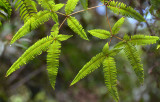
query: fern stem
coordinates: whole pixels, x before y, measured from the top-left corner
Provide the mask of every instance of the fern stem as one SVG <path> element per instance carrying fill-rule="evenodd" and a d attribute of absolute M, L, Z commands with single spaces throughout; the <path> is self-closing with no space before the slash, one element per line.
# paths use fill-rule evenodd
<path fill-rule="evenodd" d="M 113 35 L 112 36 L 114 37 L 122 41 L 123 41 L 123 39 L 117 36 Z"/>
<path fill-rule="evenodd" d="M 106 12 L 107 22 L 108 22 L 111 34 L 112 35 L 111 25 L 110 24 L 107 12 L 107 4 L 112 0 L 108 1 L 105 5 L 106 7 Z"/>
<path fill-rule="evenodd" d="M 71 16 L 81 12 L 85 12 L 84 11 L 96 8 L 103 6 L 104 6 L 104 4 L 102 5 L 96 6 L 88 8 L 85 10 L 81 10 L 73 13 L 67 16 Z"/>
<path fill-rule="evenodd" d="M 66 17 L 63 21 L 59 27 L 59 31 L 67 19 L 69 17 Z"/>
<path fill-rule="evenodd" d="M 58 12 L 54 12 L 61 15 L 66 16 L 64 13 Z"/>
<path fill-rule="evenodd" d="M 110 46 L 112 40 L 112 36 L 111 38 L 108 45 Z"/>

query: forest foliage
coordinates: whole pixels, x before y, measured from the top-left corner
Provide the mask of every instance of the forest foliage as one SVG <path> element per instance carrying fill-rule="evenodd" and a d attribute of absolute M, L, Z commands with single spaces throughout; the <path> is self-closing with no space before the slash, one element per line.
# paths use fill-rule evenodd
<path fill-rule="evenodd" d="M 47 59 L 46 57 L 48 75 L 50 82 L 51 86 L 55 89 L 56 78 L 58 73 L 59 63 L 59 59 L 61 52 L 61 47 L 64 46 L 60 43 L 68 39 L 74 35 L 64 34 L 59 34 L 59 32 L 64 23 L 67 22 L 69 28 L 74 32 L 81 38 L 85 40 L 90 41 L 84 28 L 78 20 L 74 15 L 87 10 L 96 8 L 101 6 L 97 6 L 89 8 L 88 5 L 88 0 L 68 0 L 65 4 L 61 3 L 57 4 L 52 0 L 37 0 L 36 2 L 33 0 L 15 0 L 11 2 L 7 0 L 0 0 L 0 10 L 1 10 L 0 14 L 1 20 L 6 20 L 10 18 L 12 10 L 11 5 L 13 3 L 15 3 L 15 10 L 18 10 L 20 16 L 24 23 L 24 24 L 16 33 L 13 37 L 10 43 L 12 44 L 33 30 L 39 27 L 49 20 L 53 20 L 55 23 L 50 31 L 50 35 L 45 37 L 41 39 L 36 42 L 23 53 L 19 59 L 15 62 L 13 64 L 7 72 L 6 77 L 8 76 L 25 64 L 32 60 L 43 52 L 47 52 Z M 130 17 L 135 19 L 140 22 L 146 22 L 145 18 L 138 12 L 133 8 L 121 2 L 112 0 L 101 0 L 104 6 L 114 12 L 115 14 L 123 16 L 112 26 L 110 25 L 106 11 L 107 22 L 111 30 L 99 29 L 94 29 L 86 31 L 91 35 L 104 40 L 109 39 L 109 43 L 107 41 L 102 50 L 89 61 L 85 64 L 73 80 L 71 85 L 73 85 L 101 66 L 103 66 L 104 80 L 107 88 L 109 92 L 115 100 L 115 101 L 119 101 L 117 86 L 117 69 L 116 64 L 115 57 L 120 51 L 124 51 L 127 58 L 141 85 L 143 85 L 144 79 L 144 73 L 143 64 L 141 61 L 140 53 L 137 50 L 136 45 L 145 45 L 156 44 L 159 39 L 159 36 L 152 36 L 144 34 L 129 35 L 124 33 L 122 38 L 118 36 L 120 30 L 125 21 L 125 17 Z M 74 12 L 74 11 L 76 7 L 80 1 L 84 9 L 80 11 Z M 113 41 L 112 38 L 116 38 L 119 42 L 112 47 L 110 47 L 111 42 Z M 157 6 L 156 0 L 152 0 L 153 8 L 158 8 L 158 4 Z M 60 15 L 65 17 L 62 23 L 60 23 L 58 17 Z M 64 9 L 65 13 L 58 12 L 59 9 Z M 42 10 L 37 10 L 37 5 L 41 6 Z M 159 48 L 159 45 L 156 47 Z"/>

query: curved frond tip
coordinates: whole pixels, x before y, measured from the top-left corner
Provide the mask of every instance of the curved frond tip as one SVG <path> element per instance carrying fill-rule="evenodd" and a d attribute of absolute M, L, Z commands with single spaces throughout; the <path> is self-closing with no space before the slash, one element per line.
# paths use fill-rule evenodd
<path fill-rule="evenodd" d="M 15 71 L 20 68 L 20 66 L 24 65 L 25 64 L 31 60 L 36 56 L 41 54 L 42 52 L 47 50 L 51 43 L 52 43 L 53 39 L 52 37 L 46 37 L 38 41 L 33 45 L 26 50 L 23 54 L 10 68 L 7 72 L 6 74 L 6 78 L 8 76 Z"/>
<path fill-rule="evenodd" d="M 55 89 L 56 78 L 57 76 L 59 64 L 59 58 L 61 50 L 60 51 L 61 45 L 62 44 L 58 41 L 54 41 L 49 48 L 47 52 L 48 52 L 47 57 L 47 67 L 48 75 L 52 88 Z"/>
<path fill-rule="evenodd" d="M 103 61 L 105 57 L 106 56 L 102 53 L 100 53 L 98 54 L 91 59 L 88 63 L 83 66 L 83 67 L 79 72 L 72 82 L 70 86 L 71 86 L 76 83 L 81 79 L 83 78 L 95 70 L 99 67 L 100 67 L 100 66 Z"/>

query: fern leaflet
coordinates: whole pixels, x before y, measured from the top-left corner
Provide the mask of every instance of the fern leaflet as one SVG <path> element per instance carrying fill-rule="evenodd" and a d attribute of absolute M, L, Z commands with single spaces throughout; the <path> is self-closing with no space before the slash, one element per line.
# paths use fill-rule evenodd
<path fill-rule="evenodd" d="M 110 37 L 111 37 L 111 36 L 110 32 L 105 30 L 100 29 L 96 29 L 88 31 L 88 32 L 94 36 L 99 38 L 102 39 L 106 39 Z"/>
<path fill-rule="evenodd" d="M 50 82 L 53 89 L 55 89 L 56 76 L 57 76 L 59 64 L 59 58 L 61 50 L 60 51 L 61 45 L 61 43 L 60 42 L 55 40 L 51 45 L 48 50 L 47 53 L 48 51 L 47 60 L 47 69 Z"/>
<path fill-rule="evenodd" d="M 117 74 L 116 65 L 114 59 L 115 58 L 109 57 L 108 57 L 104 59 L 103 64 L 103 69 L 105 81 L 106 86 L 109 92 L 117 102 L 118 102 L 119 98 L 117 90 L 117 86 L 116 88 L 117 84 Z"/>
<path fill-rule="evenodd" d="M 117 21 L 114 25 L 112 29 L 112 34 L 117 34 L 119 32 L 120 28 L 124 22 L 125 18 L 123 17 Z"/>
<path fill-rule="evenodd" d="M 103 61 L 105 57 L 106 56 L 102 53 L 100 53 L 98 54 L 91 59 L 88 63 L 83 66 L 83 67 L 79 72 L 72 82 L 71 85 L 75 84 L 76 83 L 81 79 L 85 77 L 85 76 L 89 74 L 95 70 L 99 67 L 100 67 L 100 66 Z"/>
<path fill-rule="evenodd" d="M 157 45 L 157 49 L 159 49 L 160 47 L 160 45 Z"/>
<path fill-rule="evenodd" d="M 50 45 L 52 43 L 53 39 L 52 37 L 46 37 L 38 41 L 33 45 L 27 49 L 21 57 L 13 64 L 7 72 L 6 76 L 8 76 L 12 73 L 18 69 L 19 69 L 19 67 L 25 64 L 29 61 L 31 60 L 36 56 L 41 54 L 43 52 L 41 51 L 46 51 Z"/>
<path fill-rule="evenodd" d="M 55 38 L 59 41 L 64 41 L 68 39 L 74 35 L 64 35 L 60 34 Z"/>
<path fill-rule="evenodd" d="M 0 0 L 0 17 L 4 19 L 10 18 L 12 9 L 11 9 L 11 6 L 7 0 Z M 6 14 L 3 13 L 4 11 Z M 7 15 L 6 14 L 7 14 Z"/>
<path fill-rule="evenodd" d="M 65 8 L 66 15 L 68 15 L 72 13 L 76 6 L 79 0 L 68 0 L 66 5 Z"/>
<path fill-rule="evenodd" d="M 37 13 L 36 4 L 33 0 L 17 0 L 15 4 L 16 11 L 18 8 L 19 8 L 21 19 L 23 19 L 24 23 L 28 22 L 26 21 L 28 20 Z"/>
<path fill-rule="evenodd" d="M 131 36 L 131 38 L 129 42 L 130 43 L 140 45 L 145 45 L 157 43 L 155 42 L 160 38 L 157 36 L 153 36 L 139 35 L 133 35 L 135 36 Z"/>
<path fill-rule="evenodd" d="M 124 49 L 124 53 L 125 51 L 127 58 L 128 56 L 128 61 L 129 59 L 130 63 L 132 66 L 137 76 L 140 83 L 142 84 L 144 80 L 144 76 L 143 65 L 141 63 L 140 57 L 137 50 L 136 50 L 135 46 L 131 45 L 130 43 L 126 43 Z"/>
<path fill-rule="evenodd" d="M 52 10 L 54 5 L 55 5 L 55 4 L 54 0 L 37 0 L 38 2 L 41 6 L 43 8 L 47 10 Z"/>
<path fill-rule="evenodd" d="M 36 29 L 39 25 L 44 24 L 44 22 L 48 21 L 51 17 L 51 12 L 44 10 L 46 11 L 39 11 L 36 16 L 33 17 L 28 20 L 18 31 L 14 36 L 11 41 L 11 45 L 13 43 L 20 38 L 28 33 L 32 30 Z"/>
<path fill-rule="evenodd" d="M 76 33 L 82 38 L 86 40 L 88 40 L 87 36 L 82 26 L 79 22 L 75 17 L 69 17 L 67 20 L 68 26 Z"/>
<path fill-rule="evenodd" d="M 140 21 L 144 22 L 145 20 L 142 15 L 141 15 L 131 7 L 128 7 L 123 3 L 116 1 L 118 2 L 112 1 L 108 3 L 110 4 L 106 7 L 110 8 L 113 12 L 117 14 L 121 14 L 128 17 L 131 17 L 139 21 Z"/>

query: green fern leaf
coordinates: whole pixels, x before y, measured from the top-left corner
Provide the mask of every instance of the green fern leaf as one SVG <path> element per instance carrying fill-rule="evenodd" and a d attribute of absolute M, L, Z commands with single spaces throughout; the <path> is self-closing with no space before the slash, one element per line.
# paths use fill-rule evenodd
<path fill-rule="evenodd" d="M 60 3 L 55 5 L 54 5 L 52 10 L 55 12 L 61 9 L 64 5 L 65 4 Z"/>
<path fill-rule="evenodd" d="M 160 47 L 160 45 L 157 45 L 157 49 L 159 49 Z"/>
<path fill-rule="evenodd" d="M 108 54 L 108 56 L 113 57 L 119 53 L 122 49 L 123 48 L 115 48 L 111 50 L 110 50 Z"/>
<path fill-rule="evenodd" d="M 52 10 L 54 5 L 55 5 L 55 4 L 54 0 L 37 0 L 38 2 L 41 6 L 43 8 L 47 10 Z"/>
<path fill-rule="evenodd" d="M 88 31 L 88 32 L 94 36 L 99 38 L 102 39 L 106 39 L 110 37 L 111 37 L 111 36 L 110 32 L 105 30 L 100 29 L 96 29 Z"/>
<path fill-rule="evenodd" d="M 104 53 L 104 55 L 112 57 L 118 54 L 122 49 L 123 48 L 114 48 L 110 50 L 109 51 L 109 47 L 108 42 L 106 45 L 105 43 L 105 47 L 104 45 L 102 52 Z"/>
<path fill-rule="evenodd" d="M 109 53 L 109 45 L 110 44 L 106 43 L 102 50 L 103 53 L 105 54 Z"/>
<path fill-rule="evenodd" d="M 19 69 L 19 67 L 25 64 L 31 60 L 36 56 L 41 54 L 43 52 L 41 51 L 46 51 L 50 45 L 52 43 L 53 39 L 52 37 L 46 37 L 38 41 L 33 45 L 27 49 L 21 57 L 13 64 L 7 72 L 6 76 L 8 76 L 12 73 L 18 69 Z"/>
<path fill-rule="evenodd" d="M 88 63 L 83 66 L 83 67 L 79 72 L 72 82 L 71 85 L 75 84 L 76 83 L 81 79 L 85 77 L 85 76 L 89 74 L 95 70 L 99 67 L 100 67 L 100 66 L 103 61 L 105 57 L 106 56 L 102 53 L 100 53 L 98 54 L 91 59 Z"/>
<path fill-rule="evenodd" d="M 109 92 L 117 102 L 118 102 L 119 98 L 117 90 L 117 86 L 116 88 L 117 84 L 117 74 L 116 65 L 114 59 L 115 58 L 109 57 L 108 57 L 104 59 L 103 64 L 103 68 L 105 83 L 107 88 Z"/>
<path fill-rule="evenodd" d="M 69 17 L 67 20 L 68 26 L 76 33 L 82 38 L 86 40 L 88 40 L 87 36 L 82 26 L 79 22 L 75 17 Z"/>
<path fill-rule="evenodd" d="M 68 0 L 66 5 L 65 8 L 66 15 L 68 15 L 72 13 L 76 6 L 79 0 Z"/>
<path fill-rule="evenodd" d="M 113 47 L 118 49 L 120 48 L 123 48 L 125 44 L 125 43 L 126 42 L 122 41 L 118 43 Z"/>
<path fill-rule="evenodd" d="M 11 41 L 11 45 L 13 43 L 20 38 L 30 32 L 30 31 L 35 29 L 39 27 L 37 26 L 41 26 L 39 25 L 44 24 L 44 22 L 48 21 L 51 17 L 51 12 L 44 10 L 46 11 L 41 11 L 37 13 L 37 15 L 29 19 L 18 31 L 14 36 Z"/>
<path fill-rule="evenodd" d="M 140 45 L 145 45 L 157 43 L 155 42 L 160 38 L 157 36 L 153 36 L 139 35 L 133 35 L 135 36 L 131 36 L 131 38 L 129 42 L 130 43 Z"/>
<path fill-rule="evenodd" d="M 0 12 L 0 17 L 4 19 L 10 18 L 11 15 L 11 12 L 12 12 L 11 6 L 7 0 L 0 0 L 0 11 L 2 11 L 2 12 Z M 1 13 L 4 12 L 4 13 Z M 4 14 L 5 13 L 5 14 Z M 6 15 L 7 14 L 7 15 Z"/>
<path fill-rule="evenodd" d="M 55 89 L 55 84 L 58 71 L 59 63 L 59 57 L 61 52 L 60 47 L 61 49 L 61 43 L 58 41 L 54 41 L 49 48 L 47 52 L 48 52 L 47 59 L 47 69 L 50 82 L 53 89 Z"/>
<path fill-rule="evenodd" d="M 80 0 L 81 3 L 84 9 L 87 10 L 88 6 L 88 0 Z"/>
<path fill-rule="evenodd" d="M 130 61 L 130 63 L 132 66 L 137 76 L 140 83 L 142 84 L 144 80 L 144 76 L 143 65 L 141 63 L 140 57 L 137 50 L 134 46 L 129 43 L 126 43 L 125 48 L 124 46 L 124 51 L 126 55 L 127 56 L 129 61 Z"/>
<path fill-rule="evenodd" d="M 110 4 L 106 7 L 110 8 L 110 11 L 111 9 L 114 13 L 119 14 L 121 14 L 128 17 L 131 17 L 139 21 L 144 22 L 145 22 L 145 20 L 142 15 L 141 15 L 131 7 L 128 7 L 123 3 L 116 1 L 118 2 L 112 1 L 108 3 Z"/>
<path fill-rule="evenodd" d="M 119 32 L 120 28 L 124 22 L 125 18 L 123 17 L 117 21 L 114 25 L 112 29 L 112 34 L 117 34 Z"/>
<path fill-rule="evenodd" d="M 59 23 L 58 23 L 54 24 L 54 25 L 51 30 L 51 34 L 54 38 L 58 35 L 59 31 Z"/>
<path fill-rule="evenodd" d="M 16 11 L 18 8 L 19 8 L 21 19 L 23 19 L 24 23 L 26 23 L 28 19 L 29 20 L 32 16 L 36 15 L 37 11 L 36 7 L 36 3 L 32 0 L 17 0 L 15 4 Z"/>
<path fill-rule="evenodd" d="M 74 35 L 64 35 L 60 34 L 55 38 L 59 41 L 64 41 L 72 37 Z"/>

